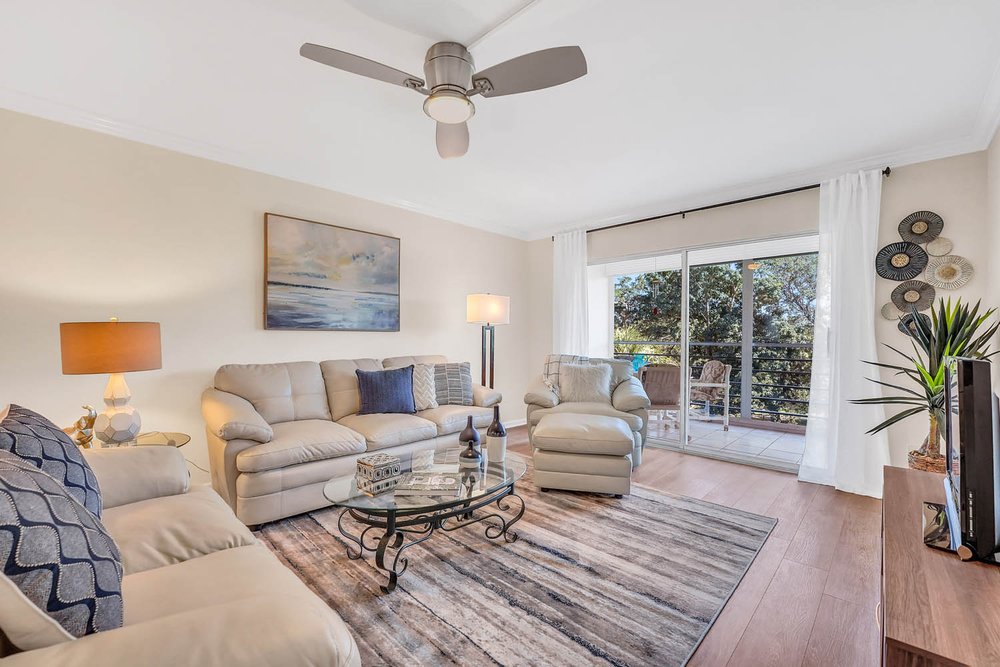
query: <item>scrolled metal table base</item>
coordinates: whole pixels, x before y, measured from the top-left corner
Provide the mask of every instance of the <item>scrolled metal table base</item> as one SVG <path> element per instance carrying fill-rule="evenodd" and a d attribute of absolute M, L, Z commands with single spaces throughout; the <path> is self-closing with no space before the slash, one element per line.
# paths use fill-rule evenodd
<path fill-rule="evenodd" d="M 361 559 L 366 551 L 374 553 L 376 566 L 387 574 L 387 583 L 379 586 L 384 594 L 396 589 L 398 579 L 408 568 L 408 559 L 402 555 L 408 549 L 430 538 L 436 530 L 449 531 L 486 521 L 484 533 L 487 538 L 495 540 L 502 537 L 508 543 L 516 542 L 518 534 L 510 529 L 524 514 L 525 502 L 515 491 L 512 484 L 495 492 L 469 500 L 457 500 L 440 509 L 429 511 L 425 508 L 406 510 L 361 510 L 354 508 L 343 509 L 338 519 L 338 531 L 349 543 L 346 550 L 349 560 Z M 360 531 L 352 532 L 345 522 L 345 516 L 364 526 Z M 514 515 L 509 518 L 500 512 Z"/>

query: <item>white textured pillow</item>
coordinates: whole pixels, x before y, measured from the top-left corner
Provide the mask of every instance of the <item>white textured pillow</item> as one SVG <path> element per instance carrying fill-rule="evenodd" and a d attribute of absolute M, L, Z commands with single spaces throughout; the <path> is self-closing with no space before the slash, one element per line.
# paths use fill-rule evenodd
<path fill-rule="evenodd" d="M 560 399 L 564 402 L 586 402 L 611 403 L 610 389 L 612 369 L 608 364 L 586 365 L 568 364 L 562 363 L 560 371 Z"/>
<path fill-rule="evenodd" d="M 433 364 L 414 364 L 412 384 L 413 384 L 413 396 L 416 411 L 420 411 L 439 407 L 436 395 L 435 368 Z"/>

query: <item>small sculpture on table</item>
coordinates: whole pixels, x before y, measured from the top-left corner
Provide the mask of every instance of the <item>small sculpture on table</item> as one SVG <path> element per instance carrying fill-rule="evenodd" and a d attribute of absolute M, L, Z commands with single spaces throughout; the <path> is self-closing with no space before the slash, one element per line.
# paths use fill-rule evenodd
<path fill-rule="evenodd" d="M 87 410 L 87 414 L 82 416 L 71 426 L 63 429 L 74 441 L 80 448 L 91 448 L 94 434 L 93 428 L 97 417 L 97 412 L 91 405 L 82 405 L 83 409 Z"/>

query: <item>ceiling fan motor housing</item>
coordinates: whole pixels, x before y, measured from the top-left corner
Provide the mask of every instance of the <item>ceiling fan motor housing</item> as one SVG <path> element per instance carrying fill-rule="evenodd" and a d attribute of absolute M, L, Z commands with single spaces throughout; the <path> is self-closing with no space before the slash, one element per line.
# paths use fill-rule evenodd
<path fill-rule="evenodd" d="M 427 52 L 425 59 L 424 70 L 427 88 L 432 92 L 447 89 L 464 94 L 472 88 L 472 77 L 474 70 L 474 62 L 472 56 L 463 45 L 453 42 L 440 42 L 433 45 Z"/>

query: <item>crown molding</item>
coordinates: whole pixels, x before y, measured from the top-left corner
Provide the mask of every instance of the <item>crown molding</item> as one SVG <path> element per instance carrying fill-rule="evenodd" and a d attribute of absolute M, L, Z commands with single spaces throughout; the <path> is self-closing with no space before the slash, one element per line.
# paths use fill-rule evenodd
<path fill-rule="evenodd" d="M 300 172 L 292 165 L 267 165 L 245 153 L 180 135 L 165 132 L 96 114 L 76 107 L 29 95 L 7 88 L 0 87 L 0 108 L 6 109 L 160 148 L 296 182 L 390 206 L 441 220 L 522 240 L 528 240 L 526 233 L 481 219 L 471 218 L 465 214 L 427 206 L 401 198 L 387 197 L 368 188 L 335 190 L 329 185 Z"/>

